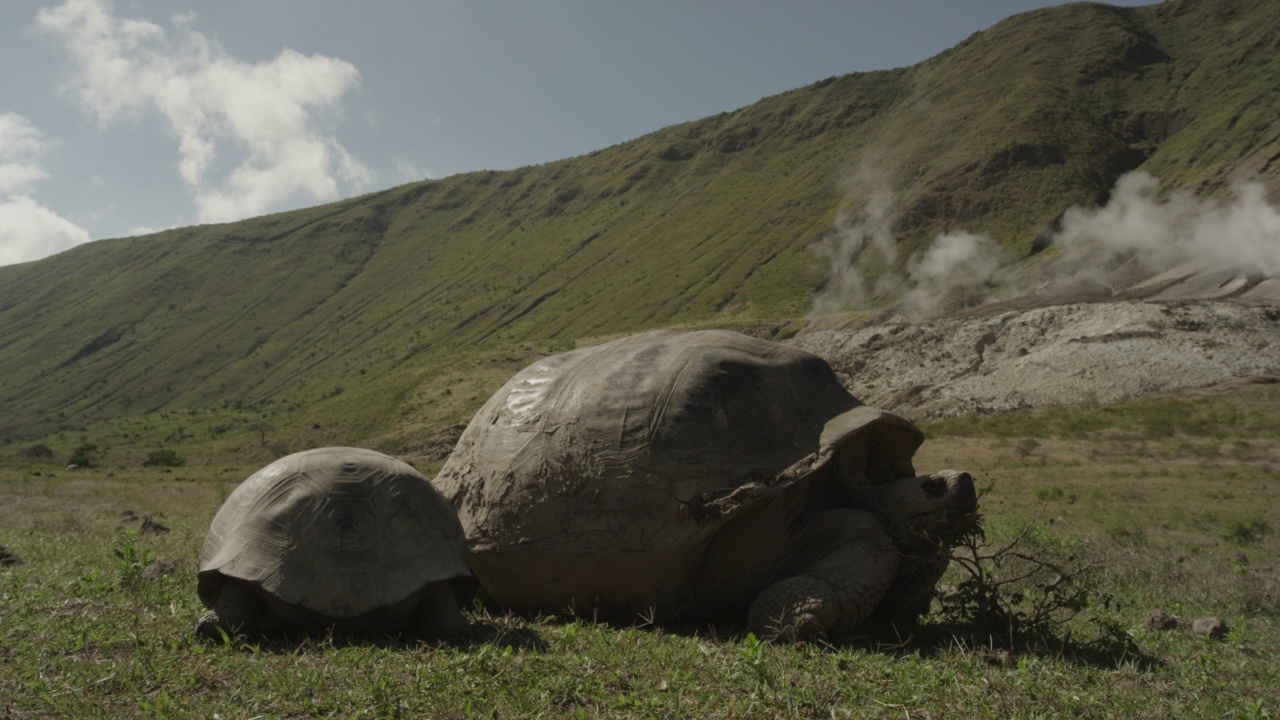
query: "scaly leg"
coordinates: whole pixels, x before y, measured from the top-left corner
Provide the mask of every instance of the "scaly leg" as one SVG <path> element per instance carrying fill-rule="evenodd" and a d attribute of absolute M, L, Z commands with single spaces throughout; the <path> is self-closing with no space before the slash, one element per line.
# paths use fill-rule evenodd
<path fill-rule="evenodd" d="M 414 611 L 414 616 L 408 631 L 415 636 L 422 639 L 443 639 L 459 637 L 469 631 L 470 625 L 461 612 L 458 606 L 453 585 L 449 580 L 433 583 L 426 588 L 420 601 Z"/>
<path fill-rule="evenodd" d="M 899 552 L 876 518 L 869 513 L 857 510 L 841 509 L 816 512 L 807 516 L 796 538 L 796 554 L 786 570 L 788 575 L 768 586 L 753 600 L 748 617 L 748 628 L 765 639 L 802 640 L 847 632 L 869 616 L 894 581 L 899 561 Z"/>
<path fill-rule="evenodd" d="M 196 628 L 197 635 L 219 641 L 222 637 L 219 627 L 229 635 L 244 634 L 256 634 L 262 630 L 264 623 L 262 602 L 256 594 L 238 582 L 229 580 L 225 583 L 213 608 L 199 618 Z"/>

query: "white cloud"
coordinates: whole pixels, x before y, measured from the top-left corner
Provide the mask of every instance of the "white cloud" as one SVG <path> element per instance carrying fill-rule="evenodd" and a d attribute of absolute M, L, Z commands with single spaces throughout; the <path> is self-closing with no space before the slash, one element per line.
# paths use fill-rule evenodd
<path fill-rule="evenodd" d="M 396 171 L 402 180 L 409 182 L 418 181 L 424 179 L 434 179 L 429 170 L 425 171 L 420 170 L 414 165 L 403 155 L 398 155 L 393 158 L 393 164 Z"/>
<path fill-rule="evenodd" d="M 16 192 L 22 192 L 28 190 L 33 183 L 48 178 L 47 174 L 34 164 L 18 163 L 0 163 L 0 194 L 6 194 Z"/>
<path fill-rule="evenodd" d="M 35 260 L 68 249 L 91 239 L 87 231 L 41 205 L 29 197 L 19 195 L 0 200 L 0 266 Z"/>
<path fill-rule="evenodd" d="M 42 133 L 23 116 L 15 113 L 0 113 L 0 195 L 28 192 L 33 184 L 48 177 L 47 173 L 40 168 L 35 162 L 49 146 Z"/>
<path fill-rule="evenodd" d="M 91 239 L 87 231 L 28 197 L 34 183 L 50 177 L 38 164 L 39 159 L 53 144 L 25 117 L 14 112 L 0 113 L 0 266 L 35 260 L 66 249 Z"/>
<path fill-rule="evenodd" d="M 247 64 L 228 55 L 217 43 L 190 28 L 198 21 L 192 12 L 174 16 L 176 30 L 172 34 L 152 22 L 117 17 L 109 0 L 70 0 L 38 13 L 37 26 L 61 39 L 75 63 L 75 73 L 66 88 L 101 125 L 138 119 L 148 112 L 159 112 L 175 135 L 179 149 L 178 173 L 194 194 L 199 222 L 223 222 L 261 214 L 298 193 L 320 201 L 336 199 L 342 191 L 358 192 L 375 182 L 372 171 L 351 155 L 323 125 L 337 119 L 343 97 L 359 85 L 360 73 L 349 62 L 320 55 L 305 56 L 286 47 L 271 61 Z M 218 166 L 234 168 L 219 173 Z M 222 158 L 233 154 L 230 164 Z"/>

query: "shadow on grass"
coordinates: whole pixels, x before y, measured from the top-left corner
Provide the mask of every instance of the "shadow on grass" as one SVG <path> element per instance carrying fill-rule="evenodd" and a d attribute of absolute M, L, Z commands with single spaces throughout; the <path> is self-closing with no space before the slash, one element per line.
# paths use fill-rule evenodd
<path fill-rule="evenodd" d="M 870 621 L 859 627 L 854 634 L 833 640 L 817 640 L 816 644 L 836 650 L 856 650 L 899 656 L 934 658 L 957 650 L 978 655 L 987 663 L 997 666 L 1015 667 L 1021 657 L 1058 660 L 1100 669 L 1130 667 L 1145 671 L 1155 670 L 1165 665 L 1160 659 L 1142 651 L 1133 638 L 1116 627 L 1103 627 L 1096 638 L 1086 640 L 1050 635 L 1025 633 L 1013 638 L 1002 637 L 973 625 L 927 621 L 904 629 L 885 621 Z M 742 622 L 726 619 L 699 622 L 654 620 L 637 617 L 630 621 L 618 618 L 575 616 L 567 613 L 524 616 L 508 613 L 505 620 L 568 622 L 583 621 L 619 630 L 635 629 L 706 640 L 716 644 L 737 644 L 745 641 L 750 632 Z"/>
<path fill-rule="evenodd" d="M 1129 635 L 1116 628 L 1102 629 L 1096 638 L 1085 639 L 1049 634 L 1024 633 L 1010 638 L 970 625 L 940 622 L 927 622 L 909 628 L 901 629 L 889 623 L 873 624 L 860 628 L 858 633 L 834 643 L 836 647 L 855 648 L 901 656 L 935 657 L 945 653 L 957 651 L 979 654 L 986 663 L 997 666 L 1014 667 L 1022 657 L 1057 660 L 1100 669 L 1131 667 L 1145 671 L 1155 670 L 1165 665 L 1160 659 L 1143 651 Z"/>
<path fill-rule="evenodd" d="M 428 650 L 436 648 L 448 648 L 467 650 L 487 646 L 505 647 L 509 646 L 518 651 L 544 651 L 549 647 L 538 631 L 508 617 L 492 617 L 487 615 L 472 621 L 470 629 L 457 637 L 425 639 L 398 633 L 366 634 L 344 633 L 330 631 L 310 632 L 272 633 L 249 637 L 237 636 L 228 638 L 226 644 L 234 649 L 275 654 L 296 654 L 319 650 L 354 648 L 375 648 L 381 650 Z M 219 640 L 203 640 L 210 644 L 224 644 Z"/>
<path fill-rule="evenodd" d="M 585 623 L 620 631 L 637 630 L 705 640 L 715 644 L 735 645 L 746 641 L 750 632 L 742 622 L 729 619 L 699 622 L 636 617 L 630 619 L 614 616 L 583 617 L 569 613 L 526 613 L 479 606 L 471 614 L 471 629 L 463 635 L 446 639 L 425 640 L 397 634 L 362 635 L 327 632 L 308 634 L 276 634 L 254 638 L 232 637 L 230 647 L 253 652 L 292 654 L 334 649 L 359 648 L 412 651 L 445 648 L 467 651 L 488 647 L 511 648 L 516 652 L 544 652 L 551 647 L 534 625 Z M 811 643 L 837 651 L 854 650 L 904 657 L 934 658 L 957 651 L 976 655 L 992 666 L 1016 667 L 1021 658 L 1030 657 L 1062 661 L 1102 669 L 1130 667 L 1149 672 L 1164 666 L 1163 661 L 1142 651 L 1130 636 L 1117 628 L 1105 626 L 1096 638 L 1086 640 L 1052 635 L 1024 633 L 1011 638 L 970 625 L 927 621 L 916 625 L 900 627 L 885 621 L 870 621 L 859 627 L 854 634 L 833 640 L 821 639 Z"/>

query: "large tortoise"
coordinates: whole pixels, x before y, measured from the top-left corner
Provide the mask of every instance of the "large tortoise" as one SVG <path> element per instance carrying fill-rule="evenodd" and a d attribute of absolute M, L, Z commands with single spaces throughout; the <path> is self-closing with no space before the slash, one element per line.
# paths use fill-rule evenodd
<path fill-rule="evenodd" d="M 949 560 L 949 546 L 976 519 L 976 494 L 969 474 L 951 471 L 918 478 L 910 460 L 924 437 L 914 425 L 899 416 L 863 405 L 844 389 L 825 360 L 800 350 L 726 331 L 646 333 L 546 358 L 519 372 L 474 417 L 435 482 L 459 513 L 472 551 L 472 567 L 483 588 L 500 604 L 515 608 L 620 615 L 640 613 L 693 619 L 745 613 L 750 629 L 765 637 L 806 637 L 847 632 L 880 607 L 887 617 L 911 621 L 927 610 L 934 586 Z"/>
<path fill-rule="evenodd" d="M 214 518 L 205 541 L 198 578 L 198 596 L 210 610 L 198 620 L 197 633 L 215 639 L 226 633 L 306 632 L 332 628 L 339 632 L 407 632 L 422 638 L 454 636 L 468 628 L 458 606 L 473 593 L 475 582 L 468 569 L 464 534 L 454 511 L 427 479 L 406 463 L 368 449 L 329 447 L 292 454 L 265 466 L 233 491 Z"/>

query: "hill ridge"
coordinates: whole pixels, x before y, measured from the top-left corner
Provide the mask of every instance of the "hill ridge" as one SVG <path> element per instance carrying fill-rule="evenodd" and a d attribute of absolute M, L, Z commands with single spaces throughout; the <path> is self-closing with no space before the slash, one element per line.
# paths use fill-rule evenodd
<path fill-rule="evenodd" d="M 577 339 L 672 325 L 713 324 L 773 334 L 805 314 L 826 270 L 813 248 L 833 239 L 843 212 L 857 218 L 876 189 L 892 191 L 896 257 L 863 251 L 857 263 L 869 277 L 904 264 L 939 232 L 962 227 L 991 234 L 1016 257 L 1031 254 L 1042 231 L 1075 204 L 1104 201 L 1120 174 L 1142 167 L 1174 186 L 1214 196 L 1243 174 L 1280 190 L 1279 8 L 1260 0 L 1179 0 L 1135 9 L 1080 2 L 1014 16 L 915 66 L 829 78 L 720 115 L 677 125 L 578 157 L 509 171 L 482 171 L 414 183 L 322 206 L 226 224 L 181 228 L 145 237 L 99 241 L 35 263 L 0 268 L 0 436 L 15 442 L 124 415 L 236 403 L 274 413 L 315 407 L 318 414 L 339 415 L 332 439 L 354 443 L 438 412 L 412 400 L 473 357 L 529 353 Z M 883 170 L 880 185 L 847 180 L 860 163 Z M 464 398 L 447 412 L 466 415 Z"/>

